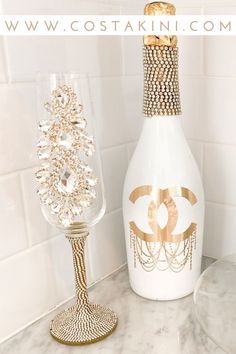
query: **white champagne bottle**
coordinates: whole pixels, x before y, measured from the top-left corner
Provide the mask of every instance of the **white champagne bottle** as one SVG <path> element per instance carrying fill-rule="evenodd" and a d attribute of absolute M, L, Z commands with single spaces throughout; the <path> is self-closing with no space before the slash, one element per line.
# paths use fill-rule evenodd
<path fill-rule="evenodd" d="M 149 299 L 160 300 L 168 300 L 180 298 L 191 293 L 200 274 L 201 266 L 204 214 L 204 196 L 202 184 L 199 172 L 182 130 L 180 117 L 181 111 L 179 94 L 178 71 L 178 59 L 177 38 L 173 36 L 144 36 L 144 104 L 143 109 L 145 117 L 142 132 L 128 169 L 125 181 L 123 197 L 123 211 L 130 282 L 132 289 L 139 295 Z M 145 15 L 175 15 L 175 7 L 171 4 L 157 2 L 145 5 Z"/>

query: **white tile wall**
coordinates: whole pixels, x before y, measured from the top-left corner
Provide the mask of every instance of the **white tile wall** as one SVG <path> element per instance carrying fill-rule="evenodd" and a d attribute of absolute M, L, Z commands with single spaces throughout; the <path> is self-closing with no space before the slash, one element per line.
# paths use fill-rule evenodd
<path fill-rule="evenodd" d="M 135 37 L 137 36 L 132 37 L 126 36 L 127 37 L 123 37 L 123 49 L 124 57 L 123 55 L 124 63 L 123 69 L 124 71 L 124 75 L 141 75 L 142 73 L 142 48 L 143 42 L 141 37 Z"/>
<path fill-rule="evenodd" d="M 113 38 L 109 36 L 102 37 L 90 36 L 88 37 L 82 37 L 78 38 L 74 37 L 68 37 L 65 39 L 66 47 L 67 64 L 71 70 L 80 72 L 84 73 L 85 72 L 89 73 L 90 76 L 97 76 L 101 77 L 108 76 L 121 76 L 122 72 L 122 58 L 120 55 L 122 44 L 122 38 L 118 37 Z M 78 50 L 78 48 L 83 48 L 83 50 Z"/>
<path fill-rule="evenodd" d="M 97 224 L 94 235 L 91 235 L 90 241 L 90 260 L 93 259 L 90 263 L 91 275 L 91 279 L 96 280 L 101 279 L 105 274 L 109 274 L 116 269 L 126 262 L 126 255 L 124 235 L 123 226 L 122 214 L 121 210 L 117 210 L 103 217 L 100 223 Z"/>
<path fill-rule="evenodd" d="M 23 198 L 25 209 L 25 216 L 28 238 L 30 245 L 34 245 L 42 242 L 49 239 L 49 238 L 58 234 L 58 230 L 50 225 L 45 219 L 40 208 L 39 199 L 36 193 L 37 185 L 34 173 L 38 169 L 35 168 L 22 171 L 21 176 L 22 186 Z"/>
<path fill-rule="evenodd" d="M 218 144 L 219 145 L 212 144 L 208 144 L 205 146 L 204 157 L 204 181 L 206 193 L 206 197 L 208 201 L 226 204 L 235 205 L 236 207 L 236 187 L 235 189 L 236 173 L 235 165 L 236 157 L 236 146 L 230 146 Z"/>
<path fill-rule="evenodd" d="M 65 241 L 64 237 L 57 237 L 48 242 L 40 244 L 40 245 L 21 253 L 2 262 L 0 268 L 1 290 L 1 295 L 0 310 L 1 314 L 0 321 L 0 326 L 1 340 L 8 336 L 35 319 L 51 309 L 56 305 L 73 295 L 73 273 L 69 243 Z"/>
<path fill-rule="evenodd" d="M 203 143 L 198 141 L 190 140 L 188 140 L 189 145 L 193 155 L 194 155 L 196 161 L 200 172 L 202 175 L 203 165 Z"/>
<path fill-rule="evenodd" d="M 13 83 L 11 84 L 0 84 L 0 91 L 1 102 L 0 107 L 0 126 L 1 124 L 0 135 L 1 146 L 0 155 L 0 174 L 4 174 L 10 172 L 23 169 L 34 165 L 38 163 L 35 151 L 35 146 L 37 137 L 36 118 L 36 100 L 34 86 L 33 84 L 23 83 L 17 84 Z"/>
<path fill-rule="evenodd" d="M 104 175 L 105 194 L 107 203 L 107 212 L 112 211 L 121 207 L 122 201 L 123 184 L 128 165 L 128 158 L 127 154 L 126 145 L 122 145 L 115 148 L 111 148 L 107 149 L 102 152 L 102 164 Z"/>
<path fill-rule="evenodd" d="M 215 36 L 213 36 L 206 38 L 204 49 L 205 62 L 205 66 L 206 74 L 210 76 L 214 76 L 216 77 L 221 76 L 225 77 L 226 76 L 233 77 L 231 76 L 236 76 L 236 69 L 235 65 L 236 57 L 236 51 L 234 43 L 231 36 L 223 36 L 219 37 Z M 234 16 L 236 13 L 236 9 L 235 7 Z M 227 60 L 227 66 L 225 62 L 225 61 Z"/>
<path fill-rule="evenodd" d="M 127 149 L 128 157 L 128 161 L 129 159 L 129 162 L 132 157 L 136 147 L 137 143 L 138 142 L 136 142 L 128 144 Z"/>
<path fill-rule="evenodd" d="M 205 255 L 209 255 L 212 257 L 218 258 L 235 253 L 236 251 L 235 233 L 236 223 L 236 208 L 225 204 L 207 203 L 206 208 L 205 238 L 204 241 L 204 249 Z"/>
<path fill-rule="evenodd" d="M 124 84 L 121 77 L 103 78 L 92 78 L 91 81 L 92 102 L 97 119 L 98 123 L 98 133 L 100 140 L 100 146 L 104 148 L 113 146 L 123 144 L 129 141 L 125 111 L 124 88 Z"/>
<path fill-rule="evenodd" d="M 185 76 L 180 78 L 181 101 L 182 105 L 182 122 L 185 133 L 188 139 L 196 140 L 202 140 L 203 131 L 205 126 L 205 121 L 203 103 L 204 96 L 203 93 L 203 89 L 204 81 L 203 77 L 195 77 Z"/>
<path fill-rule="evenodd" d="M 35 80 L 35 74 L 39 71 L 55 72 L 62 71 L 75 71 L 79 73 L 89 73 L 90 76 L 120 76 L 122 73 L 122 58 L 119 54 L 122 46 L 122 40 L 119 36 L 114 38 L 108 37 L 97 37 L 93 36 L 81 37 L 53 37 L 53 41 L 51 37 L 17 37 L 10 37 L 6 38 L 5 42 L 7 62 L 9 70 L 9 80 L 14 81 Z M 83 51 L 79 51 L 78 48 L 83 48 Z M 18 60 L 14 60 L 17 56 Z"/>
<path fill-rule="evenodd" d="M 141 76 L 127 76 L 123 78 L 124 96 L 124 106 L 126 121 L 126 128 L 128 136 L 128 140 L 136 141 L 139 137 L 143 122 L 142 110 L 143 94 L 143 80 Z"/>
<path fill-rule="evenodd" d="M 107 200 L 107 214 L 92 232 L 87 244 L 87 264 L 89 284 L 102 278 L 125 262 L 125 251 L 121 207 L 122 186 L 129 159 L 132 155 L 142 127 L 142 37 L 109 37 L 99 38 L 13 37 L 0 39 L 0 190 L 0 282 L 1 286 L 0 319 L 0 341 L 42 315 L 74 293 L 73 276 L 70 247 L 63 237 L 48 225 L 42 216 L 36 195 L 33 173 L 38 162 L 35 154 L 36 130 L 36 100 L 34 80 L 37 71 L 75 70 L 89 75 L 91 100 L 94 114 L 97 118 Z M 236 37 L 197 38 L 179 38 L 181 87 L 183 114 L 183 128 L 203 176 L 207 201 L 204 252 L 207 256 L 220 257 L 236 251 L 235 231 L 236 209 L 236 167 L 236 120 L 235 103 L 236 71 L 235 67 L 236 47 Z M 34 0 L 30 1 L 0 0 L 1 10 L 4 14 L 20 13 L 29 14 L 55 13 L 102 14 L 141 14 L 146 0 L 96 0 L 92 1 L 78 0 Z M 235 14 L 235 0 L 175 0 L 179 14 L 222 13 Z"/>
<path fill-rule="evenodd" d="M 99 14 L 120 14 L 120 6 L 119 2 L 113 1 L 109 4 L 109 0 L 89 0 L 89 4 L 87 0 L 73 1 L 75 0 L 39 0 L 31 0 L 30 2 L 27 0 L 22 0 L 20 3 L 15 0 L 2 0 L 1 3 L 2 12 L 5 14 L 69 14 L 90 14 L 94 15 Z"/>
<path fill-rule="evenodd" d="M 7 37 L 5 41 L 6 55 L 9 74 L 9 79 L 12 81 L 19 81 L 34 80 L 37 72 L 41 71 L 56 72 L 66 70 L 68 70 L 67 56 L 66 52 L 65 39 L 58 37 L 53 38 L 37 36 L 33 37 Z"/>
<path fill-rule="evenodd" d="M 23 250 L 23 249 L 27 248 L 28 244 L 26 232 L 25 228 L 24 211 L 23 204 L 22 195 L 19 177 L 17 174 L 12 174 L 0 177 L 0 209 L 1 221 L 0 244 L 0 259 L 5 258 Z"/>
<path fill-rule="evenodd" d="M 203 46 L 204 44 L 203 37 L 199 36 L 193 37 L 186 36 L 178 37 L 179 55 L 179 74 L 181 78 L 186 75 L 191 77 L 194 76 L 201 76 L 203 73 Z M 202 12 L 202 7 L 197 7 L 191 6 L 191 8 L 187 7 L 177 7 L 177 15 L 200 15 Z"/>
<path fill-rule="evenodd" d="M 7 79 L 7 71 L 5 59 L 4 50 L 4 42 L 3 38 L 0 38 L 0 82 L 5 82 Z"/>
<path fill-rule="evenodd" d="M 235 86 L 236 84 L 236 77 L 226 77 L 206 77 L 204 81 L 205 88 L 204 107 L 205 114 L 204 115 L 204 124 L 202 124 L 202 137 L 205 141 L 209 142 L 232 144 L 236 144 L 236 135 L 233 128 L 235 123 L 236 107 L 234 103 L 236 98 Z M 236 39 L 234 39 L 235 44 L 236 46 Z"/>

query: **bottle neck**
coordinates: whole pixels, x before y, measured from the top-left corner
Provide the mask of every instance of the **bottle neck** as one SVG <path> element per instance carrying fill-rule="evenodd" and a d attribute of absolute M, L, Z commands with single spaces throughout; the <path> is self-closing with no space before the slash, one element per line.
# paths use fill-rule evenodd
<path fill-rule="evenodd" d="M 146 129 L 152 129 L 156 130 L 156 129 L 165 131 L 169 130 L 173 130 L 173 132 L 177 130 L 182 130 L 182 123 L 179 115 L 165 115 L 161 116 L 154 116 L 150 118 L 151 117 L 145 117 L 144 122 L 144 124 L 143 124 Z"/>
<path fill-rule="evenodd" d="M 144 79 L 144 88 L 143 111 L 145 117 L 169 116 L 173 116 L 181 114 L 181 110 L 179 89 L 178 68 L 178 51 L 177 47 L 165 46 L 151 46 L 145 45 L 143 49 Z"/>
<path fill-rule="evenodd" d="M 186 140 L 182 126 L 181 117 L 176 115 L 172 116 L 154 116 L 151 118 L 146 117 L 144 120 L 140 139 L 145 145 L 149 144 L 161 147 L 165 150 L 166 149 L 170 149 L 171 147 L 175 147 L 186 142 Z M 157 117 L 159 119 L 153 119 Z"/>

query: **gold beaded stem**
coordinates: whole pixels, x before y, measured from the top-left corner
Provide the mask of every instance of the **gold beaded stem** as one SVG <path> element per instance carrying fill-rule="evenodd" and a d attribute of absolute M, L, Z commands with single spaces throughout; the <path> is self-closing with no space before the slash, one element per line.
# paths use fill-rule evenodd
<path fill-rule="evenodd" d="M 70 243 L 72 247 L 73 258 L 73 262 L 75 274 L 75 279 L 76 297 L 78 309 L 78 311 L 89 311 L 88 298 L 87 286 L 87 282 L 85 268 L 84 253 L 86 236 L 87 238 L 88 234 L 89 233 L 85 233 L 78 238 L 76 238 L 68 235 L 66 236 L 70 242 Z"/>
<path fill-rule="evenodd" d="M 162 46 L 144 46 L 143 51 L 144 77 L 144 89 L 143 110 L 144 116 L 148 117 L 168 115 L 177 115 L 181 114 L 181 110 L 179 90 L 178 69 L 178 47 Z"/>
<path fill-rule="evenodd" d="M 50 332 L 55 339 L 61 343 L 71 345 L 79 345 L 92 343 L 101 340 L 113 332 L 117 325 L 118 320 L 116 314 L 110 309 L 104 306 L 90 303 L 88 297 L 84 256 L 84 252 L 85 242 L 88 232 L 82 232 L 78 235 L 72 234 L 66 236 L 69 240 L 72 246 L 74 270 L 75 272 L 76 296 L 76 304 L 60 313 L 51 321 Z"/>

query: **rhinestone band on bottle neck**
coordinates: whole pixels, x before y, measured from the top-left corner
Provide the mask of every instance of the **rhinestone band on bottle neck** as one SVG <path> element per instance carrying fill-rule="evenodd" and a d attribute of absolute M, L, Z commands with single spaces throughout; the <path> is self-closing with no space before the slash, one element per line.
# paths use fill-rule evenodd
<path fill-rule="evenodd" d="M 161 116 L 166 115 L 177 115 L 181 114 L 181 110 L 179 90 L 178 69 L 178 48 L 169 46 L 148 46 L 144 45 L 143 52 L 144 76 L 144 88 L 143 111 L 145 117 Z"/>

